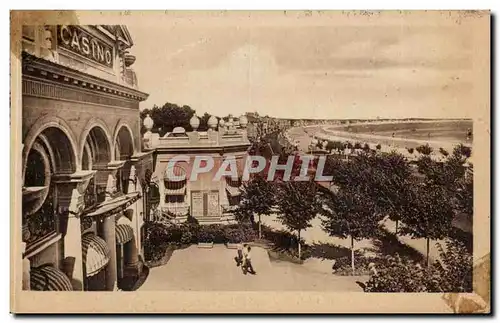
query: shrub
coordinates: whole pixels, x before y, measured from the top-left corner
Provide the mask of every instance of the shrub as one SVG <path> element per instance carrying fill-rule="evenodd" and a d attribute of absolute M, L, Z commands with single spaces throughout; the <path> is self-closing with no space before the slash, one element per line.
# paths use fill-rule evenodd
<path fill-rule="evenodd" d="M 377 273 L 371 276 L 370 280 L 366 284 L 364 288 L 365 292 L 472 292 L 472 255 L 468 252 L 464 246 L 456 241 L 451 241 L 447 243 L 447 251 L 445 251 L 438 245 L 441 260 L 436 262 L 431 267 L 425 267 L 416 262 L 396 256 L 394 257 L 388 256 L 376 265 Z"/>
<path fill-rule="evenodd" d="M 407 148 L 408 152 L 411 154 L 415 153 L 414 152 L 414 148 Z"/>
<path fill-rule="evenodd" d="M 225 233 L 225 240 L 229 243 L 237 243 L 246 242 L 244 238 L 243 231 L 238 229 L 228 228 L 226 228 Z"/>
<path fill-rule="evenodd" d="M 381 145 L 379 144 L 377 144 L 376 147 L 377 150 L 380 150 L 381 149 Z"/>
<path fill-rule="evenodd" d="M 472 153 L 471 148 L 463 145 L 464 144 L 458 144 L 454 149 L 453 153 L 456 155 L 461 155 L 469 159 Z"/>
<path fill-rule="evenodd" d="M 182 234 L 179 242 L 182 244 L 190 244 L 194 242 L 196 237 L 191 231 L 185 230 L 187 231 L 182 232 Z"/>
<path fill-rule="evenodd" d="M 427 292 L 426 284 L 425 280 L 430 276 L 430 272 L 429 272 L 419 264 L 403 259 L 398 256 L 395 257 L 387 256 L 376 266 L 377 273 L 371 276 L 370 280 L 366 284 L 364 288 L 365 292 Z"/>
<path fill-rule="evenodd" d="M 335 259 L 332 267 L 336 275 L 344 276 L 359 275 L 365 275 L 369 274 L 369 269 L 368 267 L 370 263 L 378 264 L 380 262 L 379 258 L 371 257 L 365 257 L 359 250 L 355 250 L 355 270 L 353 274 L 351 263 L 351 255 L 349 250 L 349 254 Z"/>
<path fill-rule="evenodd" d="M 166 231 L 167 241 L 173 243 L 178 243 L 181 239 L 183 232 L 181 227 L 176 225 L 172 225 L 172 226 L 166 228 Z"/>
<path fill-rule="evenodd" d="M 169 240 L 169 236 L 167 232 L 167 227 L 160 223 L 149 223 L 149 222 L 145 224 L 145 235 L 143 244 L 144 244 L 145 259 L 149 261 L 153 261 L 160 260 L 164 255 L 167 249 Z"/>
<path fill-rule="evenodd" d="M 224 228 L 224 226 L 217 224 L 213 224 L 209 225 L 205 225 L 199 226 L 199 230 L 197 234 L 197 238 L 198 242 L 203 242 L 224 243 L 226 242 L 226 238 Z"/>
<path fill-rule="evenodd" d="M 149 241 L 145 240 L 144 243 L 144 252 L 145 260 L 148 261 L 158 261 L 162 259 L 166 252 L 169 245 L 168 243 L 153 244 Z"/>
<path fill-rule="evenodd" d="M 253 228 L 251 224 L 235 224 L 233 225 L 228 225 L 223 227 L 224 243 L 231 243 L 250 242 L 255 240 L 256 238 L 255 230 Z"/>
<path fill-rule="evenodd" d="M 433 149 L 427 143 L 426 145 L 422 145 L 417 147 L 415 150 L 420 153 L 424 155 L 430 155 L 432 153 Z"/>
<path fill-rule="evenodd" d="M 179 245 L 191 244 L 201 242 L 225 243 L 229 242 L 233 243 L 254 241 L 256 237 L 255 231 L 251 224 L 241 224 L 223 225 L 219 224 L 205 225 L 200 225 L 194 221 L 187 221 L 180 225 L 174 225 L 168 226 L 158 223 L 148 223 L 146 229 L 145 247 L 147 245 L 148 250 L 161 248 L 160 253 L 167 247 L 162 245 L 174 244 Z M 153 250 L 152 252 L 157 252 Z"/>

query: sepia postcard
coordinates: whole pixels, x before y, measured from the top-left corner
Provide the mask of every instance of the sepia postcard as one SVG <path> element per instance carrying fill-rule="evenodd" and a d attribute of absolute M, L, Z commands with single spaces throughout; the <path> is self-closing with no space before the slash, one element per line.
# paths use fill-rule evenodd
<path fill-rule="evenodd" d="M 490 46 L 491 16 L 489 11 L 11 11 L 11 313 L 312 313 L 345 314 L 378 313 L 491 314 L 490 205 Z"/>

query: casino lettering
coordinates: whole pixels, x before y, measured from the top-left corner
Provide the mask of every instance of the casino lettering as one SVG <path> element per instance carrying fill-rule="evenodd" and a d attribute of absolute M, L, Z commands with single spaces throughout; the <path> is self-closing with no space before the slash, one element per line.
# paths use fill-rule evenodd
<path fill-rule="evenodd" d="M 62 25 L 58 27 L 58 40 L 59 45 L 73 52 L 84 56 L 93 61 L 108 67 L 113 67 L 113 51 L 112 47 L 106 44 L 84 31 L 74 26 Z"/>

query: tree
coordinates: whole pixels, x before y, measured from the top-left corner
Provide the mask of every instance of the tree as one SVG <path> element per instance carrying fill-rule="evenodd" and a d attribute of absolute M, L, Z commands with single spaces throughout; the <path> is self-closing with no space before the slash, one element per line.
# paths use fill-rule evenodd
<path fill-rule="evenodd" d="M 288 228 L 292 232 L 297 231 L 298 241 L 298 250 L 299 260 L 301 257 L 301 232 L 312 226 L 310 222 L 321 211 L 321 204 L 317 194 L 317 184 L 313 181 L 288 181 L 286 182 L 281 182 L 277 198 L 277 206 L 279 211 L 278 218 L 284 226 Z"/>
<path fill-rule="evenodd" d="M 454 149 L 453 153 L 456 155 L 461 155 L 466 158 L 470 158 L 470 157 L 472 153 L 471 148 L 463 145 L 464 144 L 458 144 Z"/>
<path fill-rule="evenodd" d="M 426 145 L 422 145 L 415 148 L 416 151 L 424 155 L 430 155 L 432 153 L 433 149 L 427 144 Z"/>
<path fill-rule="evenodd" d="M 396 235 L 398 231 L 398 225 L 402 214 L 407 206 L 410 186 L 414 184 L 411 168 L 403 155 L 395 152 L 388 153 L 390 154 L 366 155 L 361 157 L 367 159 L 364 168 L 369 167 L 373 168 L 370 175 L 363 179 L 365 183 L 368 187 L 367 191 L 369 195 L 374 201 L 377 207 L 377 211 L 384 214 L 388 214 L 390 219 L 396 222 Z"/>
<path fill-rule="evenodd" d="M 461 188 L 465 175 L 465 170 L 464 165 L 468 158 L 463 154 L 461 146 L 457 146 L 447 160 L 443 163 L 434 161 L 430 157 L 425 155 L 421 156 L 417 162 L 418 171 L 425 176 L 425 182 L 430 185 L 437 185 L 446 187 L 451 199 L 456 194 L 457 190 Z"/>
<path fill-rule="evenodd" d="M 329 198 L 325 198 L 321 214 L 325 217 L 322 219 L 323 228 L 329 235 L 344 238 L 350 237 L 351 241 L 351 266 L 354 275 L 355 272 L 354 247 L 354 242 L 366 238 L 372 237 L 378 229 L 378 223 L 380 218 L 375 211 L 375 205 L 371 199 L 358 187 L 341 187 L 338 192 L 329 194 Z"/>
<path fill-rule="evenodd" d="M 270 215 L 275 202 L 273 185 L 269 182 L 260 174 L 256 174 L 251 180 L 244 184 L 240 202 L 235 214 L 238 220 L 242 222 L 249 219 L 253 224 L 255 214 L 258 214 L 259 240 L 261 237 L 261 215 Z"/>
<path fill-rule="evenodd" d="M 207 131 L 208 129 L 208 121 L 211 115 L 206 112 L 200 117 L 200 124 L 198 130 L 199 131 Z M 217 118 L 218 122 L 220 119 L 218 116 Z"/>
<path fill-rule="evenodd" d="M 402 234 L 408 234 L 415 238 L 425 238 L 427 243 L 426 252 L 426 261 L 429 266 L 429 244 L 431 239 L 436 240 L 445 238 L 450 232 L 452 225 L 452 221 L 455 215 L 451 201 L 445 187 L 438 185 L 419 183 L 414 184 L 416 185 L 411 185 L 412 189 L 408 200 L 408 204 L 401 216 L 403 224 L 401 230 Z"/>
<path fill-rule="evenodd" d="M 472 177 L 469 178 L 464 178 L 457 184 L 459 187 L 457 190 L 456 198 L 457 200 L 457 210 L 466 214 L 472 219 L 473 213 L 473 198 L 474 200 L 473 191 L 473 181 Z"/>
<path fill-rule="evenodd" d="M 154 105 L 152 109 L 145 109 L 140 113 L 141 121 L 149 114 L 152 119 L 153 119 L 154 123 L 152 131 L 157 133 L 161 136 L 165 135 L 167 132 L 171 132 L 175 127 L 182 127 L 187 130 L 191 130 L 190 121 L 191 117 L 197 112 L 187 105 L 180 106 L 174 103 L 167 103 L 160 107 Z M 199 131 L 204 131 L 208 129 L 207 122 L 210 116 L 206 112 L 200 119 Z M 141 124 L 142 132 L 146 132 L 144 128 Z"/>

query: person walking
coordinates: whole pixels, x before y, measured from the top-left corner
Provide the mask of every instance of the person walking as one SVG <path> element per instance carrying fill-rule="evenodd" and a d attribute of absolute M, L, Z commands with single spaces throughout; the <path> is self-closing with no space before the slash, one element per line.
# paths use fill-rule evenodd
<path fill-rule="evenodd" d="M 255 275 L 256 273 L 252 265 L 251 254 L 251 247 L 249 246 L 248 245 L 245 257 L 245 263 L 244 267 L 245 267 L 244 271 L 245 275 L 247 271 L 248 272 L 251 274 Z"/>
<path fill-rule="evenodd" d="M 245 274 L 246 276 L 247 270 L 247 257 L 248 251 L 247 244 L 245 244 L 243 245 L 242 256 L 242 261 L 241 266 L 243 274 Z"/>
<path fill-rule="evenodd" d="M 237 246 L 237 256 L 235 257 L 236 265 L 238 266 L 242 265 L 244 260 L 243 251 L 244 246 L 240 243 L 238 243 Z"/>

